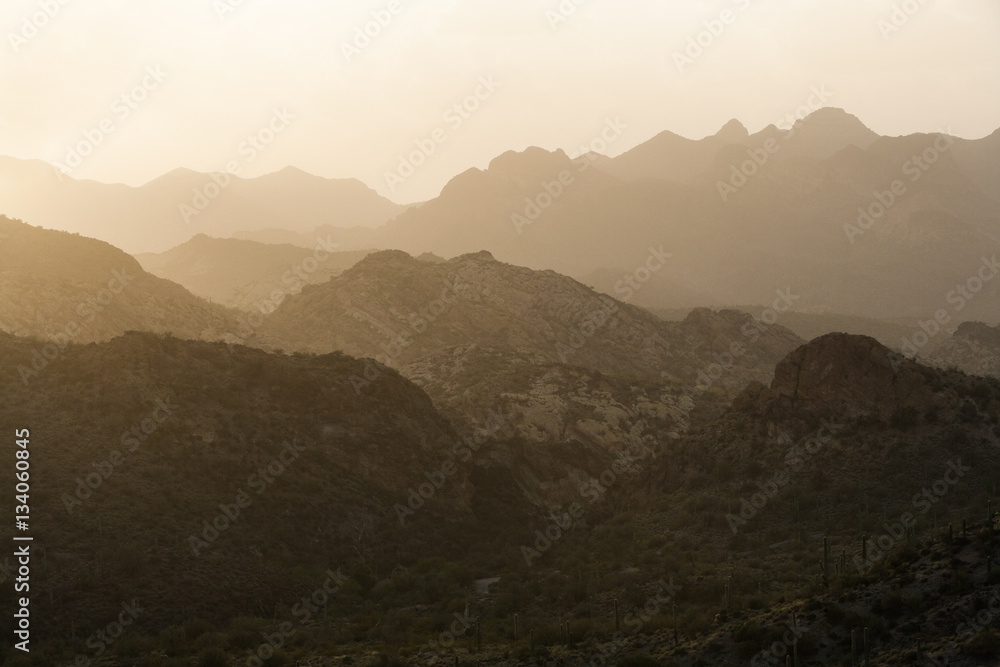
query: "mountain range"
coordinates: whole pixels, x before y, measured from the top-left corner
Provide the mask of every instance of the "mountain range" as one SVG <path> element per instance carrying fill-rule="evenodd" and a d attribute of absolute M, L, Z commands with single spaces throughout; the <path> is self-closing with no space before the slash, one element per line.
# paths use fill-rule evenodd
<path fill-rule="evenodd" d="M 981 270 L 996 275 L 994 253 L 1000 239 L 1000 131 L 976 141 L 940 134 L 879 137 L 857 118 L 839 109 L 823 108 L 783 130 L 772 125 L 752 135 L 735 120 L 710 137 L 695 141 L 664 132 L 614 158 L 589 153 L 577 156 L 535 148 L 500 155 L 485 169 L 470 169 L 451 180 L 434 200 L 407 208 L 390 203 L 356 181 L 331 181 L 290 169 L 249 181 L 236 178 L 188 225 L 177 212 L 211 177 L 180 169 L 138 189 L 56 177 L 46 164 L 5 159 L 1 167 L 5 212 L 40 224 L 93 235 L 132 251 L 162 252 L 198 234 L 314 246 L 316 237 L 332 239 L 342 250 L 399 249 L 417 255 L 430 251 L 448 258 L 485 249 L 502 261 L 537 269 L 554 269 L 614 296 L 622 280 L 641 268 L 651 245 L 673 257 L 635 296 L 634 304 L 657 308 L 766 304 L 775 290 L 792 288 L 812 310 L 879 319 L 930 317 L 941 307 L 957 311 L 963 289 L 961 317 L 995 323 L 989 303 L 997 301 L 997 282 L 975 283 Z"/>
<path fill-rule="evenodd" d="M 249 180 L 226 173 L 202 173 L 180 168 L 138 187 L 76 179 L 41 161 L 1 157 L 0 162 L 0 213 L 45 226 L 98 238 L 130 252 L 160 252 L 180 244 L 201 233 L 224 238 L 239 233 L 275 228 L 308 233 L 318 226 L 332 224 L 340 228 L 377 227 L 404 210 L 354 179 L 326 179 L 291 168 Z"/>

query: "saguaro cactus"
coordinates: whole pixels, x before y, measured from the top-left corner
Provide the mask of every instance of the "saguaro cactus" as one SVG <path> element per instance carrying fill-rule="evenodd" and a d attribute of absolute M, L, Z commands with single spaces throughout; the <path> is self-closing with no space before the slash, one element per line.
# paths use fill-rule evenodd
<path fill-rule="evenodd" d="M 797 648 L 798 641 L 797 622 L 797 618 L 795 613 L 793 610 L 792 615 L 793 641 L 793 667 L 798 667 Z"/>
<path fill-rule="evenodd" d="M 678 633 L 677 620 L 676 603 L 672 603 L 673 628 L 674 642 L 675 646 L 679 645 Z"/>
<path fill-rule="evenodd" d="M 829 539 L 824 536 L 824 546 L 822 566 L 823 579 L 824 587 L 828 589 L 830 581 L 829 564 Z"/>

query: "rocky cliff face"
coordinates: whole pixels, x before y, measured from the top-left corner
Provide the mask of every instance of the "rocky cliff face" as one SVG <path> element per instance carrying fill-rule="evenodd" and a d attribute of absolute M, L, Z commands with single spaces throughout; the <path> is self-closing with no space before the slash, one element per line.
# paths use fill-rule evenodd
<path fill-rule="evenodd" d="M 931 354 L 930 362 L 942 367 L 954 367 L 971 374 L 1000 377 L 1000 326 L 995 327 L 979 322 L 965 322 L 960 325 L 954 334 Z"/>
<path fill-rule="evenodd" d="M 934 402 L 933 391 L 920 367 L 888 349 L 873 338 L 846 334 L 827 334 L 797 349 L 777 365 L 769 393 L 777 406 L 822 414 L 832 414 L 851 419 L 864 414 L 886 419 L 904 406 L 923 409 Z"/>

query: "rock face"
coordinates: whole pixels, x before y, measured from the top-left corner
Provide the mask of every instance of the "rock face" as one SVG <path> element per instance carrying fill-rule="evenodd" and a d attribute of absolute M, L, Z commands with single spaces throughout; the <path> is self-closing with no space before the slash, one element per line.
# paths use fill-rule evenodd
<path fill-rule="evenodd" d="M 925 378 L 916 365 L 890 350 L 871 337 L 835 333 L 822 336 L 799 348 L 777 365 L 770 390 L 775 400 L 781 405 L 823 414 L 836 414 L 850 419 L 864 414 L 887 418 L 903 406 L 923 407 L 931 402 L 931 392 Z"/>
<path fill-rule="evenodd" d="M 931 362 L 942 367 L 954 367 L 974 375 L 987 375 L 1000 378 L 1000 326 L 995 327 L 979 322 L 966 322 L 961 324 L 953 335 L 933 352 L 930 358 Z"/>

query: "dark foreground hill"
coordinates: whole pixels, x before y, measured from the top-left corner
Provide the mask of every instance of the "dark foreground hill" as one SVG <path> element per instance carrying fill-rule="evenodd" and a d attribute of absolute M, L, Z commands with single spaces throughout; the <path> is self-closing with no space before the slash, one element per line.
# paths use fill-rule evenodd
<path fill-rule="evenodd" d="M 488 498 L 476 494 L 469 470 L 454 467 L 458 436 L 422 391 L 388 368 L 363 392 L 356 391 L 351 378 L 365 375 L 365 363 L 339 354 L 317 357 L 272 355 L 246 348 L 133 333 L 106 343 L 69 346 L 61 363 L 43 370 L 26 390 L 18 378 L 18 367 L 31 361 L 34 343 L 0 334 L 0 398 L 4 433 L 30 429 L 30 534 L 35 538 L 31 589 L 39 637 L 67 636 L 73 627 L 79 640 L 113 620 L 122 601 L 138 600 L 144 611 L 137 625 L 153 633 L 195 618 L 223 627 L 240 616 L 267 617 L 323 584 L 327 571 L 340 569 L 353 580 L 345 601 L 391 572 L 393 564 L 432 554 L 449 557 L 462 530 L 480 512 L 497 538 L 505 533 Z M 393 508 L 450 460 L 454 463 L 423 508 L 424 528 L 403 532 Z M 516 497 L 503 508 L 512 522 L 517 520 Z M 503 490 L 504 479 L 492 477 L 484 487 Z M 2 603 L 12 608 L 12 588 L 5 586 Z M 13 516 L 12 495 L 3 501 L 4 512 Z"/>
<path fill-rule="evenodd" d="M 84 642 L 136 599 L 143 619 L 104 655 L 109 665 L 262 663 L 344 665 L 541 664 L 709 665 L 779 664 L 793 650 L 803 665 L 849 665 L 853 630 L 860 648 L 865 627 L 874 664 L 909 664 L 921 652 L 945 665 L 995 665 L 1000 649 L 988 612 L 1000 577 L 987 563 L 1000 546 L 987 521 L 992 486 L 1000 476 L 1000 386 L 996 381 L 925 367 L 897 356 L 870 338 L 835 334 L 819 338 L 785 356 L 769 386 L 753 384 L 719 417 L 672 444 L 644 470 L 626 457 L 580 481 L 574 501 L 548 507 L 546 516 L 518 512 L 517 488 L 496 472 L 459 466 L 404 525 L 388 526 L 401 491 L 434 477 L 455 436 L 421 391 L 388 369 L 357 393 L 351 380 L 370 366 L 339 355 L 293 357 L 134 333 L 106 344 L 71 348 L 73 363 L 38 379 L 45 392 L 27 395 L 13 383 L 2 385 L 5 429 L 32 428 L 32 529 L 36 537 L 39 626 L 76 628 L 77 640 L 46 649 L 50 664 L 70 663 L 75 654 L 96 657 Z M 7 378 L 31 346 L 0 336 L 0 376 Z M 240 488 L 251 499 L 217 536 L 196 533 L 240 501 Z M 76 482 L 100 471 L 89 496 L 73 503 Z M 824 580 L 823 537 L 829 539 Z"/>

